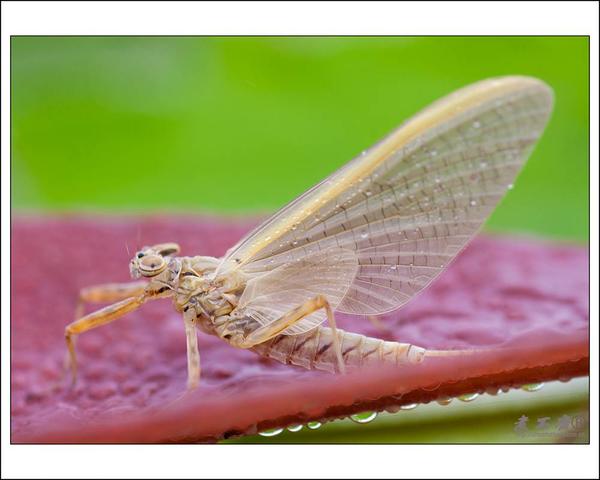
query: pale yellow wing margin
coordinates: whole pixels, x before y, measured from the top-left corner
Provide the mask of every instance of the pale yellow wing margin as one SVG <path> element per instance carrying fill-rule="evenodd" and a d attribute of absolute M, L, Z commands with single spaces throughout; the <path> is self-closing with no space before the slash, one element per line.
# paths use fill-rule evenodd
<path fill-rule="evenodd" d="M 349 163 L 276 214 L 230 251 L 219 267 L 217 276 L 239 268 L 252 277 L 313 253 L 335 247 L 354 251 L 359 260 L 359 270 L 353 284 L 336 310 L 356 314 L 374 314 L 394 310 L 409 300 L 435 278 L 476 232 L 512 183 L 545 126 L 552 108 L 552 92 L 542 81 L 526 77 L 507 77 L 483 81 L 463 89 L 437 102 L 410 120 L 360 157 Z"/>
<path fill-rule="evenodd" d="M 238 313 L 251 317 L 263 325 L 267 325 L 319 295 L 324 295 L 334 310 L 345 296 L 357 273 L 358 263 L 355 253 L 349 250 L 333 249 L 328 251 L 315 253 L 293 262 L 282 265 L 262 275 L 253 277 L 247 284 L 236 309 Z M 296 334 L 306 332 L 323 322 L 326 318 L 325 311 L 317 311 L 285 330 L 283 334 Z"/>

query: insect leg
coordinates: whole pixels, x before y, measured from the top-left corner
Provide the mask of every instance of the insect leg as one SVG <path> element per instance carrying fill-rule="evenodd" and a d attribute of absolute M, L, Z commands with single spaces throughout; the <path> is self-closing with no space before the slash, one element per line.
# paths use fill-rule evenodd
<path fill-rule="evenodd" d="M 334 313 L 326 299 L 322 296 L 319 296 L 318 299 L 324 302 L 324 307 L 326 311 L 329 325 L 333 333 L 333 345 L 337 360 L 338 368 L 341 373 L 346 373 L 342 354 L 341 345 L 338 334 L 335 319 Z"/>
<path fill-rule="evenodd" d="M 378 329 L 378 330 L 383 331 L 387 330 L 387 328 L 377 315 L 367 315 L 367 319 L 371 322 L 372 325 Z"/>
<path fill-rule="evenodd" d="M 85 303 L 117 302 L 133 296 L 141 295 L 147 285 L 147 281 L 136 281 L 138 282 L 116 283 L 111 283 L 92 286 L 80 289 L 75 312 L 75 321 L 83 316 L 83 311 Z"/>
<path fill-rule="evenodd" d="M 199 383 L 201 370 L 200 367 L 200 359 L 195 321 L 196 317 L 195 313 L 189 315 L 184 312 L 184 320 L 187 344 L 187 354 L 188 374 L 187 387 L 188 391 L 195 389 Z M 193 310 L 189 310 L 191 313 Z"/>
<path fill-rule="evenodd" d="M 75 336 L 84 332 L 105 324 L 109 323 L 130 312 L 137 309 L 148 299 L 144 294 L 126 299 L 103 308 L 87 315 L 69 324 L 65 329 L 65 338 L 69 355 L 69 360 L 72 376 L 72 383 L 74 384 L 76 380 L 77 370 L 76 357 L 74 345 Z"/>
<path fill-rule="evenodd" d="M 320 309 L 325 309 L 329 325 L 333 332 L 333 344 L 336 354 L 339 372 L 345 373 L 345 367 L 343 361 L 341 350 L 341 345 L 337 333 L 335 318 L 334 314 L 327 299 L 323 295 L 319 295 L 308 301 L 284 315 L 279 319 L 254 331 L 248 335 L 240 346 L 242 348 L 248 348 L 264 342 L 280 334 L 285 330 L 302 319 Z"/>

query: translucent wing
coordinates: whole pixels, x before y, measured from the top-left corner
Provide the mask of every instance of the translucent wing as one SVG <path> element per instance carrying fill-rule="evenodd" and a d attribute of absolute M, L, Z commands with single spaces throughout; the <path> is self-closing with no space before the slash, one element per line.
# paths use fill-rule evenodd
<path fill-rule="evenodd" d="M 237 311 L 254 319 L 262 325 L 268 324 L 319 295 L 325 296 L 334 310 L 345 296 L 357 273 L 358 263 L 355 253 L 349 250 L 332 249 L 325 252 L 318 252 L 289 263 L 285 263 L 262 275 L 254 277 L 248 282 L 237 306 Z M 307 331 L 323 322 L 326 318 L 325 312 L 321 310 L 311 314 L 282 333 L 295 334 Z"/>
<path fill-rule="evenodd" d="M 378 314 L 393 310 L 407 302 L 435 278 L 478 230 L 513 182 L 546 124 L 552 109 L 553 98 L 551 89 L 541 81 L 525 77 L 505 77 L 480 82 L 460 90 L 431 105 L 360 156 L 353 160 L 274 215 L 229 251 L 216 272 L 217 277 L 239 269 L 251 276 L 258 275 L 316 252 L 339 248 L 354 251 L 359 263 L 358 273 L 336 310 L 356 314 Z"/>

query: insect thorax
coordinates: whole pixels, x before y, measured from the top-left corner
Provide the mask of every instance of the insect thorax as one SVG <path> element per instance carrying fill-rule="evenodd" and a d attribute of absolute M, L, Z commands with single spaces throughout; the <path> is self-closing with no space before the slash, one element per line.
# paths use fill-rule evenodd
<path fill-rule="evenodd" d="M 174 305 L 177 310 L 197 319 L 199 327 L 208 333 L 217 334 L 217 323 L 223 324 L 230 314 L 234 310 L 245 287 L 246 283 L 241 275 L 231 274 L 225 278 L 215 279 L 214 272 L 219 263 L 218 259 L 211 257 L 180 257 L 181 267 L 177 280 L 174 284 Z"/>

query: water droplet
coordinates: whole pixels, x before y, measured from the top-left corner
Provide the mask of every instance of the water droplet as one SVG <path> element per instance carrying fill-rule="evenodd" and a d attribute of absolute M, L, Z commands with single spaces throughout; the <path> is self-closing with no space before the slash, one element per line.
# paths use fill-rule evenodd
<path fill-rule="evenodd" d="M 571 379 L 571 377 L 567 376 L 560 376 L 559 379 L 560 382 L 565 383 L 569 382 Z"/>
<path fill-rule="evenodd" d="M 436 400 L 438 404 L 442 405 L 443 406 L 449 405 L 452 401 L 452 398 L 450 397 L 441 397 Z"/>
<path fill-rule="evenodd" d="M 366 231 L 362 231 L 360 234 L 361 238 L 365 239 L 366 238 L 368 237 L 368 232 Z"/>
<path fill-rule="evenodd" d="M 442 181 L 441 180 L 440 178 L 435 178 L 435 183 L 438 184 Z"/>
<path fill-rule="evenodd" d="M 367 197 L 371 196 L 372 194 L 373 193 L 369 190 L 368 190 L 364 192 Z"/>
<path fill-rule="evenodd" d="M 320 422 L 316 421 L 311 421 L 306 424 L 307 427 L 312 430 L 315 430 L 321 427 L 322 425 Z"/>
<path fill-rule="evenodd" d="M 354 414 L 350 416 L 350 419 L 356 423 L 363 424 L 364 424 L 368 423 L 372 421 L 377 417 L 378 413 L 376 412 L 366 411 L 368 412 L 357 413 L 359 414 Z"/>
<path fill-rule="evenodd" d="M 485 389 L 485 393 L 495 396 L 499 393 L 499 389 L 496 387 L 489 387 Z"/>
<path fill-rule="evenodd" d="M 287 430 L 291 432 L 297 432 L 301 430 L 302 430 L 303 426 L 302 424 L 298 424 L 294 425 L 291 425 L 287 427 Z"/>
<path fill-rule="evenodd" d="M 474 393 L 464 394 L 459 396 L 458 399 L 461 401 L 466 402 L 470 402 L 478 398 L 479 394 L 475 392 Z"/>
<path fill-rule="evenodd" d="M 406 404 L 401 406 L 400 409 L 403 410 L 411 410 L 415 409 L 418 405 L 417 403 L 413 403 L 411 404 Z"/>
<path fill-rule="evenodd" d="M 507 185 L 507 190 L 511 190 L 515 187 L 514 186 L 512 183 Z"/>
<path fill-rule="evenodd" d="M 475 129 L 476 129 L 480 128 L 481 124 L 479 121 L 475 121 L 472 123 L 472 127 Z"/>
<path fill-rule="evenodd" d="M 544 383 L 542 382 L 538 383 L 527 384 L 522 386 L 521 389 L 525 391 L 532 392 L 539 391 L 542 387 L 543 389 Z"/>
<path fill-rule="evenodd" d="M 284 429 L 282 428 L 273 428 L 275 429 L 264 430 L 266 431 L 259 432 L 259 435 L 266 437 L 273 437 L 282 433 Z"/>
<path fill-rule="evenodd" d="M 362 156 L 366 155 L 367 151 L 368 150 L 364 150 L 361 152 L 361 156 Z"/>
<path fill-rule="evenodd" d="M 482 168 L 486 168 L 487 166 L 487 162 L 483 161 L 480 163 L 480 167 Z"/>
<path fill-rule="evenodd" d="M 297 241 L 293 241 L 292 244 L 292 246 L 297 246 L 299 242 Z"/>
<path fill-rule="evenodd" d="M 401 410 L 401 407 L 399 406 L 393 406 L 393 405 L 385 408 L 385 410 L 389 413 L 394 414 Z"/>
<path fill-rule="evenodd" d="M 477 202 L 475 200 L 471 200 L 470 202 L 470 206 L 476 206 Z"/>

